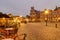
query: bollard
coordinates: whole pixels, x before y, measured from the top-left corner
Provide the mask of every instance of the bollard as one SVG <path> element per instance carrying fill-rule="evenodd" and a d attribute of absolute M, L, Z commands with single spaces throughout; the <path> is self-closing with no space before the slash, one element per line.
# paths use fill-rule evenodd
<path fill-rule="evenodd" d="M 57 24 L 55 24 L 56 29 L 57 28 Z"/>
<path fill-rule="evenodd" d="M 25 33 L 24 36 L 24 40 L 25 40 L 27 35 Z"/>

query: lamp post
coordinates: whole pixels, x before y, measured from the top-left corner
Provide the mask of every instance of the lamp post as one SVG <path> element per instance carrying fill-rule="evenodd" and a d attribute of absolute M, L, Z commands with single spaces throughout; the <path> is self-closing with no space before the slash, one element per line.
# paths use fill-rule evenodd
<path fill-rule="evenodd" d="M 56 24 L 55 25 L 56 28 L 57 28 L 57 22 L 59 21 L 57 19 L 58 19 L 58 17 L 56 13 Z M 57 12 L 56 12 L 57 13 Z"/>
<path fill-rule="evenodd" d="M 46 21 L 46 25 L 47 27 L 48 18 L 49 10 L 45 10 L 44 13 L 46 16 L 45 23 Z"/>

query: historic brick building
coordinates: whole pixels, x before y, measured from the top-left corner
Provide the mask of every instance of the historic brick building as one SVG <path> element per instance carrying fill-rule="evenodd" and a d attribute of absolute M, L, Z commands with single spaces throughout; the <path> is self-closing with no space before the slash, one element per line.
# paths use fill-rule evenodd
<path fill-rule="evenodd" d="M 48 10 L 46 9 L 42 10 L 44 11 L 38 11 L 33 8 L 35 7 L 31 7 L 30 13 L 30 17 L 31 21 L 46 21 L 46 20 L 50 22 L 51 21 L 55 21 L 53 22 L 58 21 L 60 21 L 60 7 L 55 6 L 57 7 L 53 10 L 48 9 L 49 12 L 46 16 L 45 14 L 45 10 Z"/>

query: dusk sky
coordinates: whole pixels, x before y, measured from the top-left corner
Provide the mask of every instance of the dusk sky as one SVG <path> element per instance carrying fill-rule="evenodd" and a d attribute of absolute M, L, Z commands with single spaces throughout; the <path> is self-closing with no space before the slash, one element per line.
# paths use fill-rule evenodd
<path fill-rule="evenodd" d="M 53 10 L 57 4 L 58 7 L 60 7 L 60 0 L 0 0 L 0 12 L 7 13 L 12 13 L 14 15 L 23 15 L 24 16 L 28 14 L 29 15 L 31 5 L 32 6 L 34 6 L 36 10 L 43 10 L 47 8 L 48 9 L 52 9 Z"/>

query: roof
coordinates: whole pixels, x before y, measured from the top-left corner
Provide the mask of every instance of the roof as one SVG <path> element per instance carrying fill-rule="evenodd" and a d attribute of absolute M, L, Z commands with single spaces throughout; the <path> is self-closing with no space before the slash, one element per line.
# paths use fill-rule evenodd
<path fill-rule="evenodd" d="M 59 10 L 60 10 L 60 7 L 56 7 L 54 10 L 54 11 Z"/>

